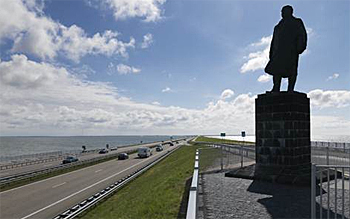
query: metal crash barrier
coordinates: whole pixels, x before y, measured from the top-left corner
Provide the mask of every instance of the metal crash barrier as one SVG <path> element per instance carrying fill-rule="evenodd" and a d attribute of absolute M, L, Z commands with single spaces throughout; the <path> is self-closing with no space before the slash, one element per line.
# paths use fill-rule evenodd
<path fill-rule="evenodd" d="M 198 179 L 199 173 L 199 149 L 197 149 L 196 152 L 195 159 L 194 170 L 193 174 L 192 181 L 189 194 L 188 206 L 187 210 L 186 219 L 195 219 L 197 218 L 198 204 L 197 198 L 198 196 L 198 185 L 199 177 Z"/>

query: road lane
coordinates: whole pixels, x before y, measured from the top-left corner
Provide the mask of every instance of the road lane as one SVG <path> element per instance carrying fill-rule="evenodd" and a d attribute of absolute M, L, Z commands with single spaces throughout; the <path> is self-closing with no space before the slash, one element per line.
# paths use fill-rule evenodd
<path fill-rule="evenodd" d="M 26 166 L 18 167 L 12 169 L 8 169 L 0 170 L 0 177 L 8 177 L 10 176 L 28 172 L 47 168 L 57 166 L 61 164 L 62 164 L 62 160 L 54 160 L 56 161 L 51 161 L 43 163 L 38 164 L 34 164 Z M 96 153 L 86 154 L 78 157 L 80 161 L 88 160 L 96 157 L 100 157 L 107 156 L 107 155 L 120 153 L 137 148 L 143 146 L 148 147 L 156 145 L 161 143 L 163 142 L 155 142 L 153 143 L 145 143 L 147 144 L 133 146 L 119 147 L 118 150 L 113 150 L 106 154 L 100 154 Z"/>
<path fill-rule="evenodd" d="M 137 159 L 136 154 L 132 154 L 128 160 L 121 161 L 113 160 L 109 161 L 68 173 L 54 177 L 24 186 L 13 189 L 0 193 L 1 206 L 0 207 L 0 217 L 5 219 L 10 218 L 48 218 L 53 217 L 68 208 L 80 202 L 103 189 L 118 180 L 128 175 L 145 164 L 150 162 L 169 150 L 175 149 L 175 147 L 166 146 L 163 152 L 160 153 L 153 150 L 154 155 L 146 159 Z"/>

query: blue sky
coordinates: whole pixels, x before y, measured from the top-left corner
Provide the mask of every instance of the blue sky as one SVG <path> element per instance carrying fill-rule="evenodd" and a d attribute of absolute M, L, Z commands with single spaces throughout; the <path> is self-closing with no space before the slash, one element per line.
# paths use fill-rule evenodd
<path fill-rule="evenodd" d="M 112 0 L 62 1 L 58 0 L 0 0 L 0 83 L 1 87 L 0 104 L 1 135 L 74 135 L 163 134 L 216 134 L 222 132 L 237 134 L 244 129 L 249 134 L 254 134 L 254 100 L 257 94 L 270 90 L 272 86 L 271 78 L 264 74 L 263 68 L 266 64 L 273 28 L 280 19 L 280 11 L 283 5 L 290 4 L 294 7 L 294 15 L 303 19 L 308 32 L 308 48 L 300 58 L 296 90 L 307 93 L 312 102 L 312 135 L 345 135 L 350 133 L 350 80 L 349 53 L 350 1 L 345 0 L 319 1 L 220 1 Z"/>

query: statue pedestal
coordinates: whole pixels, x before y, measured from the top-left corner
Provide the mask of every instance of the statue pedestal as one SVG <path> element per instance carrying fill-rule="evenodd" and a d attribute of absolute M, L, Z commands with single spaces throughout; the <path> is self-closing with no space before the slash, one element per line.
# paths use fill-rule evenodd
<path fill-rule="evenodd" d="M 310 175 L 311 157 L 310 134 L 310 106 L 309 99 L 304 93 L 292 92 L 294 93 L 281 92 L 279 93 L 269 93 L 258 95 L 255 106 L 256 122 L 256 155 L 255 178 L 267 179 L 274 182 L 304 184 L 300 181 L 309 181 Z"/>
<path fill-rule="evenodd" d="M 258 95 L 255 105 L 256 124 L 256 164 L 240 168 L 236 168 L 224 174 L 227 177 L 234 177 L 258 180 L 271 181 L 269 182 L 311 186 L 311 156 L 310 133 L 310 106 L 309 99 L 304 93 L 294 92 L 291 93 L 283 92 L 277 93 L 269 93 Z"/>

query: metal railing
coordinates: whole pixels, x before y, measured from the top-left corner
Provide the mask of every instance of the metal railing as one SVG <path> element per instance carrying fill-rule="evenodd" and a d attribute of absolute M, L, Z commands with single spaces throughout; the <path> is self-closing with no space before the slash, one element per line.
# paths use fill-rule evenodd
<path fill-rule="evenodd" d="M 234 144 L 236 145 L 226 144 L 213 143 L 203 142 L 197 142 L 195 143 L 200 144 L 208 146 L 217 149 L 219 153 L 214 153 L 210 156 L 216 156 L 219 160 L 219 162 L 215 162 L 215 167 L 212 168 L 217 169 L 219 168 L 221 171 L 225 169 L 229 169 L 237 166 L 238 162 L 242 168 L 246 162 L 247 163 L 251 164 L 252 161 L 255 160 L 255 150 L 253 147 L 245 145 L 246 144 L 242 145 Z"/>
<path fill-rule="evenodd" d="M 0 170 L 4 170 L 9 169 L 26 166 L 30 165 L 43 163 L 50 162 L 63 159 L 64 157 L 72 155 L 78 157 L 94 153 L 96 153 L 101 149 L 92 149 L 94 150 L 89 150 L 85 151 L 77 150 L 61 151 L 51 152 L 32 154 L 15 156 L 1 157 L 1 161 Z"/>
<path fill-rule="evenodd" d="M 96 148 L 98 149 L 84 150 L 86 151 L 78 150 L 74 150 L 58 151 L 39 153 L 22 155 L 14 156 L 0 156 L 0 170 L 10 169 L 25 166 L 53 161 L 61 159 L 66 156 L 73 155 L 78 157 L 94 153 L 98 153 L 102 148 Z M 177 139 L 163 141 L 151 142 L 136 144 L 123 145 L 116 147 L 111 147 L 110 150 L 113 151 L 119 148 L 129 147 L 136 146 L 140 146 L 146 144 L 154 144 L 154 145 L 162 143 L 163 144 L 167 144 L 172 141 L 180 141 L 187 140 L 187 138 L 181 138 Z"/>
<path fill-rule="evenodd" d="M 96 162 L 101 162 L 108 159 L 112 159 L 118 157 L 119 153 L 113 153 L 111 154 L 105 155 L 100 157 L 96 157 L 71 163 L 65 164 L 61 164 L 54 166 L 49 167 L 26 172 L 18 174 L 16 174 L 4 177 L 0 177 L 0 187 L 5 186 L 18 181 L 26 179 L 30 179 L 42 174 L 45 174 L 54 172 L 70 168 L 74 166 L 89 165 Z M 122 151 L 122 153 L 133 153 L 137 151 L 137 147 L 131 149 L 126 151 Z M 157 146 L 156 142 L 152 145 L 148 147 L 153 148 Z M 169 142 L 164 142 L 165 145 Z"/>
<path fill-rule="evenodd" d="M 319 165 L 350 165 L 350 149 L 342 149 L 340 150 L 336 148 L 328 147 L 318 147 L 312 146 L 311 149 L 311 157 L 312 163 L 315 163 Z"/>
<path fill-rule="evenodd" d="M 341 150 L 346 151 L 344 150 L 350 149 L 350 143 L 344 142 L 334 142 L 318 141 L 311 141 L 311 147 L 317 147 L 324 148 L 326 147 Z"/>
<path fill-rule="evenodd" d="M 350 166 L 326 165 L 314 165 L 313 163 L 311 171 L 311 218 L 350 218 L 350 190 L 349 175 L 346 174 L 347 171 L 350 172 Z"/>
<path fill-rule="evenodd" d="M 81 214 L 82 213 L 95 206 L 107 198 L 114 194 L 121 188 L 147 170 L 152 167 L 159 162 L 164 159 L 177 150 L 182 146 L 180 145 L 174 149 L 169 151 L 161 156 L 155 160 L 142 167 L 141 167 L 125 177 L 117 181 L 106 188 L 95 194 L 83 201 L 66 210 L 62 213 L 54 217 L 54 219 L 64 219 L 62 218 L 69 219 L 74 218 Z"/>
<path fill-rule="evenodd" d="M 348 147 L 349 143 L 321 142 L 313 142 L 311 145 L 311 159 L 312 163 L 320 165 L 350 165 L 350 148 Z M 228 156 L 227 152 L 228 153 L 239 155 L 241 160 L 250 159 L 255 160 L 255 147 L 244 145 L 232 144 L 223 144 L 204 142 L 195 142 L 198 144 L 202 144 L 210 146 L 217 148 L 222 149 L 221 158 L 221 170 L 226 166 L 228 169 L 230 165 L 226 164 L 231 162 L 229 159 L 231 158 L 232 162 L 238 157 Z"/>
<path fill-rule="evenodd" d="M 348 143 L 344 143 L 312 142 L 311 147 L 312 175 L 312 187 L 311 208 L 312 218 L 350 218 L 350 187 L 349 183 L 350 165 L 350 150 Z M 220 170 L 229 169 L 232 167 L 244 166 L 244 161 L 250 161 L 251 164 L 255 159 L 255 148 L 243 145 L 236 145 L 222 144 L 203 142 L 195 142 L 197 143 L 206 145 L 220 150 L 220 153 L 212 153 L 220 163 L 215 166 L 214 170 Z M 235 156 L 230 156 L 229 154 L 233 154 Z"/>
<path fill-rule="evenodd" d="M 186 219 L 195 219 L 197 218 L 198 206 L 198 202 L 197 200 L 198 196 L 198 192 L 199 172 L 199 149 L 196 150 L 194 169 L 191 185 L 189 193 L 188 207 L 187 210 Z"/>
<path fill-rule="evenodd" d="M 0 186 L 4 186 L 12 183 L 15 182 L 26 179 L 30 179 L 39 175 L 46 174 L 66 169 L 76 166 L 80 166 L 92 163 L 114 158 L 118 157 L 119 153 L 113 153 L 115 154 L 111 154 L 100 157 L 96 157 L 89 159 L 75 162 L 66 164 L 61 164 L 54 166 L 26 172 L 9 176 L 3 177 L 0 178 Z M 136 149 L 132 149 L 134 150 L 130 150 L 123 152 L 126 153 L 131 153 L 136 151 Z"/>

